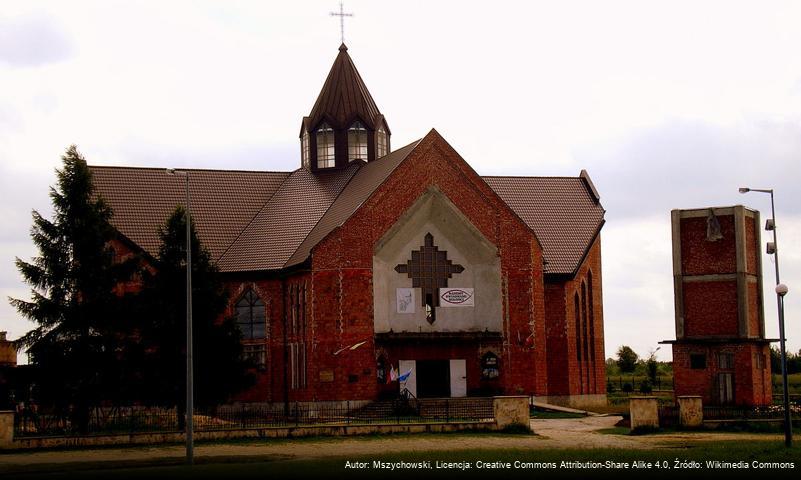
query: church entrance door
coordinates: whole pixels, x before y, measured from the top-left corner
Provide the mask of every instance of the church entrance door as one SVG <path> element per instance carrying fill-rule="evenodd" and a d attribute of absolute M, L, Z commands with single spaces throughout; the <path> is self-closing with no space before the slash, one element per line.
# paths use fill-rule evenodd
<path fill-rule="evenodd" d="M 450 363 L 450 360 L 419 360 L 416 362 L 417 370 L 417 397 L 422 398 L 451 397 Z"/>

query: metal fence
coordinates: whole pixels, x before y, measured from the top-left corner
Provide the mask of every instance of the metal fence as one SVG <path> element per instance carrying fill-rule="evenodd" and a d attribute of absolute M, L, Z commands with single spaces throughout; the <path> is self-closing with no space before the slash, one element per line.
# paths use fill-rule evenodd
<path fill-rule="evenodd" d="M 745 422 L 752 420 L 764 421 L 765 420 L 772 420 L 779 421 L 783 420 L 783 407 L 779 405 L 771 405 L 767 406 L 703 406 L 703 417 L 704 421 Z M 674 427 L 680 425 L 679 414 L 679 407 L 675 405 L 664 405 L 658 407 L 659 422 L 661 427 Z M 801 419 L 801 406 L 794 404 L 791 407 L 791 419 Z"/>
<path fill-rule="evenodd" d="M 353 402 L 227 405 L 210 408 L 195 408 L 193 419 L 195 432 L 277 427 L 423 423 L 468 421 L 475 422 L 491 422 L 494 418 L 492 398 L 453 398 L 449 399 L 416 399 L 370 402 Z M 15 415 L 14 434 L 16 438 L 28 437 L 180 432 L 184 430 L 183 413 L 173 409 L 150 407 L 106 407 L 93 409 L 85 429 L 78 428 L 69 412 L 61 414 L 24 410 Z"/>
<path fill-rule="evenodd" d="M 659 423 L 661 427 L 669 427 L 678 426 L 680 422 L 679 417 L 679 407 L 675 405 L 663 405 L 658 407 L 658 415 Z"/>
<path fill-rule="evenodd" d="M 753 420 L 783 420 L 783 406 L 779 405 L 769 405 L 765 406 L 703 406 L 703 416 L 704 420 L 740 420 L 744 421 Z M 797 419 L 801 418 L 801 406 L 797 405 L 790 405 L 791 419 Z"/>

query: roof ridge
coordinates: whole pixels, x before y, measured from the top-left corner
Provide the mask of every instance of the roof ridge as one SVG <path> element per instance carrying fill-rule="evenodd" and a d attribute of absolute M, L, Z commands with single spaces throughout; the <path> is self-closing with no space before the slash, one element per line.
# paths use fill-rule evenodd
<path fill-rule="evenodd" d="M 511 175 L 479 175 L 483 178 L 499 178 L 522 179 L 571 179 L 578 180 L 582 178 L 579 176 L 557 176 L 539 175 L 533 176 Z"/>
<path fill-rule="evenodd" d="M 299 244 L 284 264 L 284 269 L 288 266 L 294 265 L 301 262 L 289 264 L 304 245 L 306 241 L 337 202 L 358 173 L 366 168 L 376 168 L 369 165 L 380 165 L 383 160 L 390 155 L 395 154 L 405 149 L 409 149 L 395 167 L 390 170 L 385 177 L 362 201 L 357 204 L 347 218 L 349 219 L 365 202 L 371 198 L 375 191 L 381 187 L 397 168 L 415 149 L 423 139 L 423 137 L 391 152 L 377 160 L 363 164 L 353 175 L 312 228 L 303 240 Z M 330 234 L 333 230 L 342 225 L 340 224 L 333 228 L 319 239 L 320 240 L 309 248 L 310 252 L 316 245 Z"/>
<path fill-rule="evenodd" d="M 290 175 L 299 169 L 289 171 L 267 170 L 228 169 L 198 168 L 176 168 L 176 170 L 183 171 L 213 172 L 250 173 L 278 173 Z M 142 170 L 147 170 L 164 171 L 168 169 L 165 167 L 131 166 L 107 165 L 91 165 L 90 163 L 89 167 L 99 169 L 119 169 Z"/>
<path fill-rule="evenodd" d="M 218 266 L 224 257 L 229 252 L 231 248 L 267 206 L 284 187 L 291 176 L 300 169 L 298 169 L 293 171 L 285 178 L 281 184 L 264 203 L 261 208 L 257 210 L 249 221 L 243 227 L 231 241 L 225 249 L 215 261 Z"/>
<path fill-rule="evenodd" d="M 289 262 L 297 252 L 309 236 L 347 188 L 356 176 L 367 164 L 366 162 L 360 161 L 358 166 L 351 175 L 338 193 L 315 223 L 306 234 L 287 258 L 281 268 L 286 268 Z"/>

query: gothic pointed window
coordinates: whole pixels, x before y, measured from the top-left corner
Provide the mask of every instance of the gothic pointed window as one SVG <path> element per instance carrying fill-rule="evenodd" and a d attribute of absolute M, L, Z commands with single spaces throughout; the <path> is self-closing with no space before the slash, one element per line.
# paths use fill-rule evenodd
<path fill-rule="evenodd" d="M 383 127 L 379 127 L 376 133 L 376 158 L 380 158 L 386 155 L 388 150 L 387 145 L 387 137 L 386 132 Z"/>
<path fill-rule="evenodd" d="M 367 131 L 362 123 L 357 120 L 350 128 L 348 131 L 348 162 L 359 159 L 367 161 L 368 157 L 368 152 Z"/>
<path fill-rule="evenodd" d="M 316 134 L 317 138 L 317 168 L 327 168 L 335 166 L 335 153 L 334 130 L 326 123 L 322 123 L 318 129 Z"/>
<path fill-rule="evenodd" d="M 237 324 L 245 340 L 261 339 L 266 337 L 266 326 L 265 305 L 263 301 L 257 296 L 253 290 L 248 290 L 240 299 L 236 304 L 236 308 Z"/>
<path fill-rule="evenodd" d="M 302 154 L 302 167 L 308 169 L 310 166 L 310 142 L 309 135 L 308 131 L 304 129 L 301 140 Z"/>

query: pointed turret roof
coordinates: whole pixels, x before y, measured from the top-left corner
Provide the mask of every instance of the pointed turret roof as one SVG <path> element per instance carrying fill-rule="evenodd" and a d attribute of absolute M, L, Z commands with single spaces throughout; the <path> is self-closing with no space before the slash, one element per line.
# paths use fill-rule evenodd
<path fill-rule="evenodd" d="M 325 119 L 333 124 L 332 127 L 343 128 L 357 116 L 370 128 L 375 129 L 378 123 L 383 117 L 347 51 L 347 46 L 343 43 L 327 77 L 320 93 L 308 117 L 304 117 L 304 126 L 310 130 L 316 127 L 321 120 Z"/>

